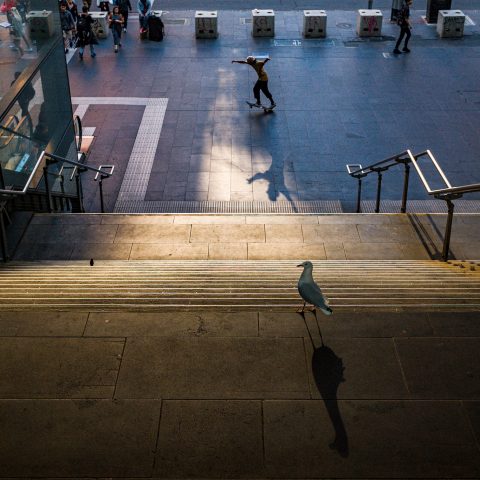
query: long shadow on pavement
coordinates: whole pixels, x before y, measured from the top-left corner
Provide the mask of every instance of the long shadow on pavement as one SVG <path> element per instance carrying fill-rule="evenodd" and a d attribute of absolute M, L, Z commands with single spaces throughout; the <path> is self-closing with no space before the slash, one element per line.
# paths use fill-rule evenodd
<path fill-rule="evenodd" d="M 347 433 L 345 427 L 338 405 L 337 393 L 340 383 L 345 382 L 344 373 L 345 368 L 341 358 L 337 356 L 333 350 L 324 344 L 315 311 L 315 320 L 321 341 L 321 346 L 316 348 L 313 339 L 307 324 L 304 313 L 299 313 L 303 318 L 313 347 L 312 366 L 312 370 L 316 385 L 325 405 L 328 414 L 335 432 L 335 440 L 329 445 L 331 449 L 337 450 L 341 457 L 348 457 L 349 453 L 349 446 Z"/>

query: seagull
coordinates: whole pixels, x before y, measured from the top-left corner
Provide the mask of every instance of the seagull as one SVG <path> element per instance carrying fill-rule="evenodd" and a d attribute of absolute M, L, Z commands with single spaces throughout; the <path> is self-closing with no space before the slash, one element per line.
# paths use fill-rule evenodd
<path fill-rule="evenodd" d="M 333 311 L 329 305 L 328 299 L 323 295 L 321 290 L 315 282 L 312 275 L 313 265 L 310 261 L 306 261 L 296 266 L 299 267 L 305 267 L 298 281 L 298 290 L 300 295 L 304 301 L 304 304 L 301 310 L 299 308 L 298 312 L 304 312 L 307 302 L 313 306 L 312 311 L 315 311 L 315 307 L 317 307 L 326 315 L 332 315 Z"/>

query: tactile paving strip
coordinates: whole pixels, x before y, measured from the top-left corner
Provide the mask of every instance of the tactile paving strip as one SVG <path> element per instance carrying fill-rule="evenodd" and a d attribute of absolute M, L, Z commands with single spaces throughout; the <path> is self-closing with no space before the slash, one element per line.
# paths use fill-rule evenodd
<path fill-rule="evenodd" d="M 407 202 L 407 212 L 416 213 L 447 213 L 447 209 L 446 202 L 441 200 L 412 200 Z M 455 206 L 455 213 L 480 213 L 480 201 L 476 200 L 454 200 L 453 202 Z M 401 201 L 396 201 L 386 200 L 381 202 L 380 209 L 380 213 L 400 213 Z M 361 204 L 362 213 L 374 213 L 375 209 L 375 201 L 362 201 Z"/>

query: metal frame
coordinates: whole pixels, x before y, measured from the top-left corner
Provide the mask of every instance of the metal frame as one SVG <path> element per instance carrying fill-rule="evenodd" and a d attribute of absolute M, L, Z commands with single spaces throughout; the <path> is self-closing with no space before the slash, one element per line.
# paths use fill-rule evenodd
<path fill-rule="evenodd" d="M 379 213 L 380 209 L 382 177 L 383 172 L 388 170 L 393 167 L 400 164 L 404 164 L 404 178 L 402 198 L 401 213 L 406 213 L 410 170 L 410 163 L 413 165 L 427 193 L 438 199 L 446 202 L 447 206 L 447 220 L 442 251 L 442 260 L 447 262 L 448 258 L 454 210 L 454 203 L 451 201 L 460 198 L 466 193 L 480 192 L 480 183 L 466 185 L 462 186 L 452 187 L 446 175 L 429 149 L 414 155 L 409 149 L 401 153 L 383 160 L 364 168 L 359 164 L 350 164 L 346 165 L 348 174 L 358 180 L 357 206 L 356 210 L 357 214 L 361 212 L 361 201 L 362 179 L 372 173 L 377 173 L 377 188 L 375 213 Z M 427 157 L 434 166 L 445 184 L 445 188 L 439 189 L 432 189 L 425 176 L 419 164 L 418 160 L 423 157 Z"/>

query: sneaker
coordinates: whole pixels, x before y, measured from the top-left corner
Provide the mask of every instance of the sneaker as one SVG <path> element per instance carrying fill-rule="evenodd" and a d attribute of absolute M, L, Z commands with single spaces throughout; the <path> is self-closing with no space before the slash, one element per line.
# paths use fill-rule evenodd
<path fill-rule="evenodd" d="M 255 105 L 257 106 L 261 106 L 261 103 L 260 102 L 256 102 Z"/>
<path fill-rule="evenodd" d="M 394 54 L 401 54 L 401 51 L 397 48 L 396 47 L 393 51 Z"/>
<path fill-rule="evenodd" d="M 123 32 L 126 33 L 127 32 L 127 28 L 123 28 Z"/>
<path fill-rule="evenodd" d="M 92 54 L 91 52 L 91 57 L 94 58 L 96 57 L 96 53 L 94 51 Z"/>
<path fill-rule="evenodd" d="M 83 54 L 79 53 L 79 59 L 82 60 L 83 60 Z"/>
<path fill-rule="evenodd" d="M 410 49 L 408 47 L 404 47 L 402 50 L 404 51 L 402 52 L 409 53 L 410 53 Z"/>
<path fill-rule="evenodd" d="M 270 108 L 274 108 L 276 105 L 277 104 L 273 101 L 272 100 Z"/>
<path fill-rule="evenodd" d="M 68 48 L 65 48 L 64 52 L 65 50 L 65 54 L 66 54 L 70 51 L 69 50 Z"/>
<path fill-rule="evenodd" d="M 114 52 L 117 53 L 118 53 L 118 45 L 115 45 L 114 48 Z"/>

